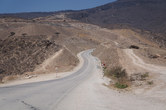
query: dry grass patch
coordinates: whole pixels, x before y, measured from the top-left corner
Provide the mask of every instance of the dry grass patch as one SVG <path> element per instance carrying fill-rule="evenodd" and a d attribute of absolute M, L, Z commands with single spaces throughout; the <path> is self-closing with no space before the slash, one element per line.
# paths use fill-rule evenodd
<path fill-rule="evenodd" d="M 104 70 L 105 75 L 104 73 L 104 75 L 108 77 L 109 77 L 115 81 L 114 87 L 121 89 L 127 88 L 128 86 L 128 79 L 126 70 L 119 66 L 115 67 L 114 67 L 109 70 Z"/>

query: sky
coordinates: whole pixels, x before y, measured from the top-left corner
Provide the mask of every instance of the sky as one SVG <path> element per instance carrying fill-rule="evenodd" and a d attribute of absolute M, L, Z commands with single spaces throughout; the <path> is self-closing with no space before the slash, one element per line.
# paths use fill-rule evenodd
<path fill-rule="evenodd" d="M 47 12 L 52 11 L 69 10 L 77 10 L 91 8 L 98 6 L 115 1 L 116 0 L 0 0 L 0 13 L 10 13 L 27 12 Z"/>

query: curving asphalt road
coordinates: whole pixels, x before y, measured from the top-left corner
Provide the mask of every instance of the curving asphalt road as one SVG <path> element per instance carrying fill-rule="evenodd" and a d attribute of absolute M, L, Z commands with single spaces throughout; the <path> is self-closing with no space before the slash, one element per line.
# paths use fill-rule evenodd
<path fill-rule="evenodd" d="M 64 101 L 62 100 L 69 94 L 81 83 L 87 80 L 92 74 L 92 70 L 96 67 L 95 60 L 96 60 L 95 57 L 92 56 L 91 53 L 94 50 L 88 50 L 81 53 L 81 57 L 82 57 L 84 62 L 81 68 L 80 69 L 69 76 L 59 79 L 47 81 L 32 83 L 18 85 L 5 87 L 0 87 L 0 110 L 55 110 L 55 108 L 58 108 L 59 103 Z"/>

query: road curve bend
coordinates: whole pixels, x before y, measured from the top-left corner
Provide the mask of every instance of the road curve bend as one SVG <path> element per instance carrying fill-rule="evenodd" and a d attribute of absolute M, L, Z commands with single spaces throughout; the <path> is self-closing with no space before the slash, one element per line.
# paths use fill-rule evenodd
<path fill-rule="evenodd" d="M 83 63 L 81 67 L 70 75 L 60 79 L 46 81 L 26 84 L 12 86 L 0 87 L 0 110 L 166 110 L 165 99 L 162 101 L 152 95 L 151 96 L 139 95 L 132 94 L 124 92 L 119 92 L 113 89 L 109 89 L 109 88 L 103 85 L 103 83 L 106 84 L 103 79 L 101 65 L 100 61 L 96 58 L 91 55 L 92 50 L 89 50 L 81 52 L 81 60 L 83 60 Z"/>
<path fill-rule="evenodd" d="M 83 60 L 83 64 L 81 68 L 72 74 L 66 77 L 59 79 L 47 81 L 31 83 L 18 85 L 5 87 L 0 87 L 0 110 L 53 110 L 58 107 L 58 104 L 63 101 L 64 98 L 77 86 L 88 78 L 91 74 L 93 69 L 96 67 L 95 62 L 96 58 L 91 55 L 91 52 L 93 52 L 92 48 L 91 50 L 88 50 L 81 53 L 81 56 Z"/>

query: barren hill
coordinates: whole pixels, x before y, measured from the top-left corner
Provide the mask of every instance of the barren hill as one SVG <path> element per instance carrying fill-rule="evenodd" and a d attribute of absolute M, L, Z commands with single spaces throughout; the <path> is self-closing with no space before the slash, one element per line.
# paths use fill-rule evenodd
<path fill-rule="evenodd" d="M 165 110 L 166 96 L 166 48 L 162 48 L 166 43 L 165 31 L 166 27 L 166 14 L 166 2 L 163 0 L 118 0 L 118 1 L 95 8 L 85 10 L 54 13 L 42 13 L 16 14 L 4 16 L 0 17 L 0 86 L 9 81 L 16 79 L 24 83 L 34 81 L 36 82 L 45 80 L 58 79 L 58 81 L 42 82 L 42 90 L 39 86 L 39 91 L 49 89 L 57 84 L 58 89 L 62 87 L 62 92 L 57 91 L 66 95 L 64 91 L 68 92 L 68 88 L 70 89 L 76 86 L 62 86 L 63 82 L 58 82 L 62 80 L 68 85 L 68 82 L 75 84 L 82 80 L 88 83 L 81 83 L 82 86 L 77 86 L 74 93 L 74 97 L 80 96 L 91 101 L 93 106 L 97 98 L 99 102 L 97 106 L 101 104 L 102 109 L 109 106 L 116 109 L 125 107 L 128 110 L 134 108 L 139 105 L 145 109 L 151 108 Z M 80 51 L 84 51 L 82 55 L 87 58 L 81 68 L 74 74 L 68 77 L 69 79 L 61 77 L 62 72 L 71 71 L 78 65 L 79 61 L 77 55 Z M 15 96 L 13 97 L 16 98 L 16 102 L 20 101 L 28 107 L 32 108 L 33 106 L 38 107 L 35 104 L 25 103 L 24 94 L 22 99 Z M 100 100 L 104 101 L 107 97 L 109 101 L 106 106 L 103 106 Z M 91 57 L 90 53 L 86 53 L 88 49 L 94 50 L 92 55 L 98 57 L 96 58 Z M 101 93 L 104 98 L 92 95 L 92 94 Z M 48 91 L 44 93 L 52 93 L 51 98 L 55 93 L 56 89 L 50 92 Z M 7 99 L 10 103 L 11 101 L 2 96 L 2 104 Z M 90 105 L 88 101 L 78 99 L 82 102 L 88 102 L 87 110 Z M 70 96 L 72 93 L 71 91 L 67 97 L 72 103 Z M 39 94 L 37 89 L 35 87 L 35 91 L 37 90 L 34 95 Z M 120 107 L 119 105 L 119 100 L 123 99 Z M 33 92 L 33 90 L 30 90 L 31 97 Z M 67 75 L 74 72 L 67 72 Z M 5 86 L 4 89 L 11 89 Z M 19 95 L 17 87 L 16 89 L 17 94 Z M 8 108 L 8 103 L 4 103 Z M 84 71 L 80 74 L 78 71 Z M 95 89 L 99 87 L 101 86 L 101 89 Z M 29 92 L 27 88 L 25 93 Z M 86 92 L 81 92 L 85 90 L 89 90 Z M 10 98 L 5 91 L 1 93 L 5 93 Z M 86 69 L 83 65 L 87 65 Z M 90 74 L 94 72 L 94 76 Z M 68 101 L 66 105 L 70 105 Z M 88 78 L 89 75 L 93 76 Z M 81 88 L 78 93 L 79 87 Z M 51 84 L 50 82 L 56 82 Z M 147 104 L 149 106 L 143 106 Z M 21 19 L 25 17 L 26 19 Z"/>
<path fill-rule="evenodd" d="M 166 20 L 166 13 L 165 15 L 166 9 L 166 1 L 164 0 L 118 0 L 115 2 L 111 3 L 101 6 L 94 8 L 70 13 L 68 16 L 69 17 L 83 22 L 95 24 L 104 27 L 118 29 L 131 29 L 138 32 L 143 34 L 144 35 L 149 39 L 159 43 L 160 45 L 164 46 L 166 43 L 166 23 L 165 18 Z"/>
<path fill-rule="evenodd" d="M 70 10 L 55 12 L 36 12 L 24 13 L 4 14 L 0 14 L 0 17 L 3 18 L 13 17 L 27 19 L 33 19 L 41 17 L 46 17 L 55 15 L 64 14 L 69 18 L 81 21 L 82 22 L 89 23 L 112 29 L 130 29 L 140 33 L 144 37 L 150 40 L 154 41 L 160 45 L 160 47 L 165 46 L 166 42 L 165 32 L 166 28 L 166 23 L 165 18 L 166 20 L 166 13 L 165 15 L 166 9 L 166 1 L 164 0 L 116 0 L 118 1 L 101 6 L 89 9 L 77 11 Z"/>
<path fill-rule="evenodd" d="M 78 60 L 76 56 L 78 52 L 86 49 L 93 48 L 98 45 L 99 42 L 93 41 L 89 38 L 80 37 L 80 34 L 85 35 L 87 33 L 83 31 L 70 26 L 71 25 L 67 22 L 53 20 L 51 23 L 46 17 L 44 21 L 39 21 L 33 22 L 33 20 L 29 20 L 14 18 L 2 18 L 0 21 L 0 81 L 5 82 L 6 79 L 13 79 L 19 75 L 23 75 L 24 73 L 29 74 L 33 74 L 40 73 L 38 74 L 47 73 L 52 73 L 59 72 L 68 71 L 72 69 L 78 64 Z M 7 76 L 12 76 L 3 80 Z"/>

